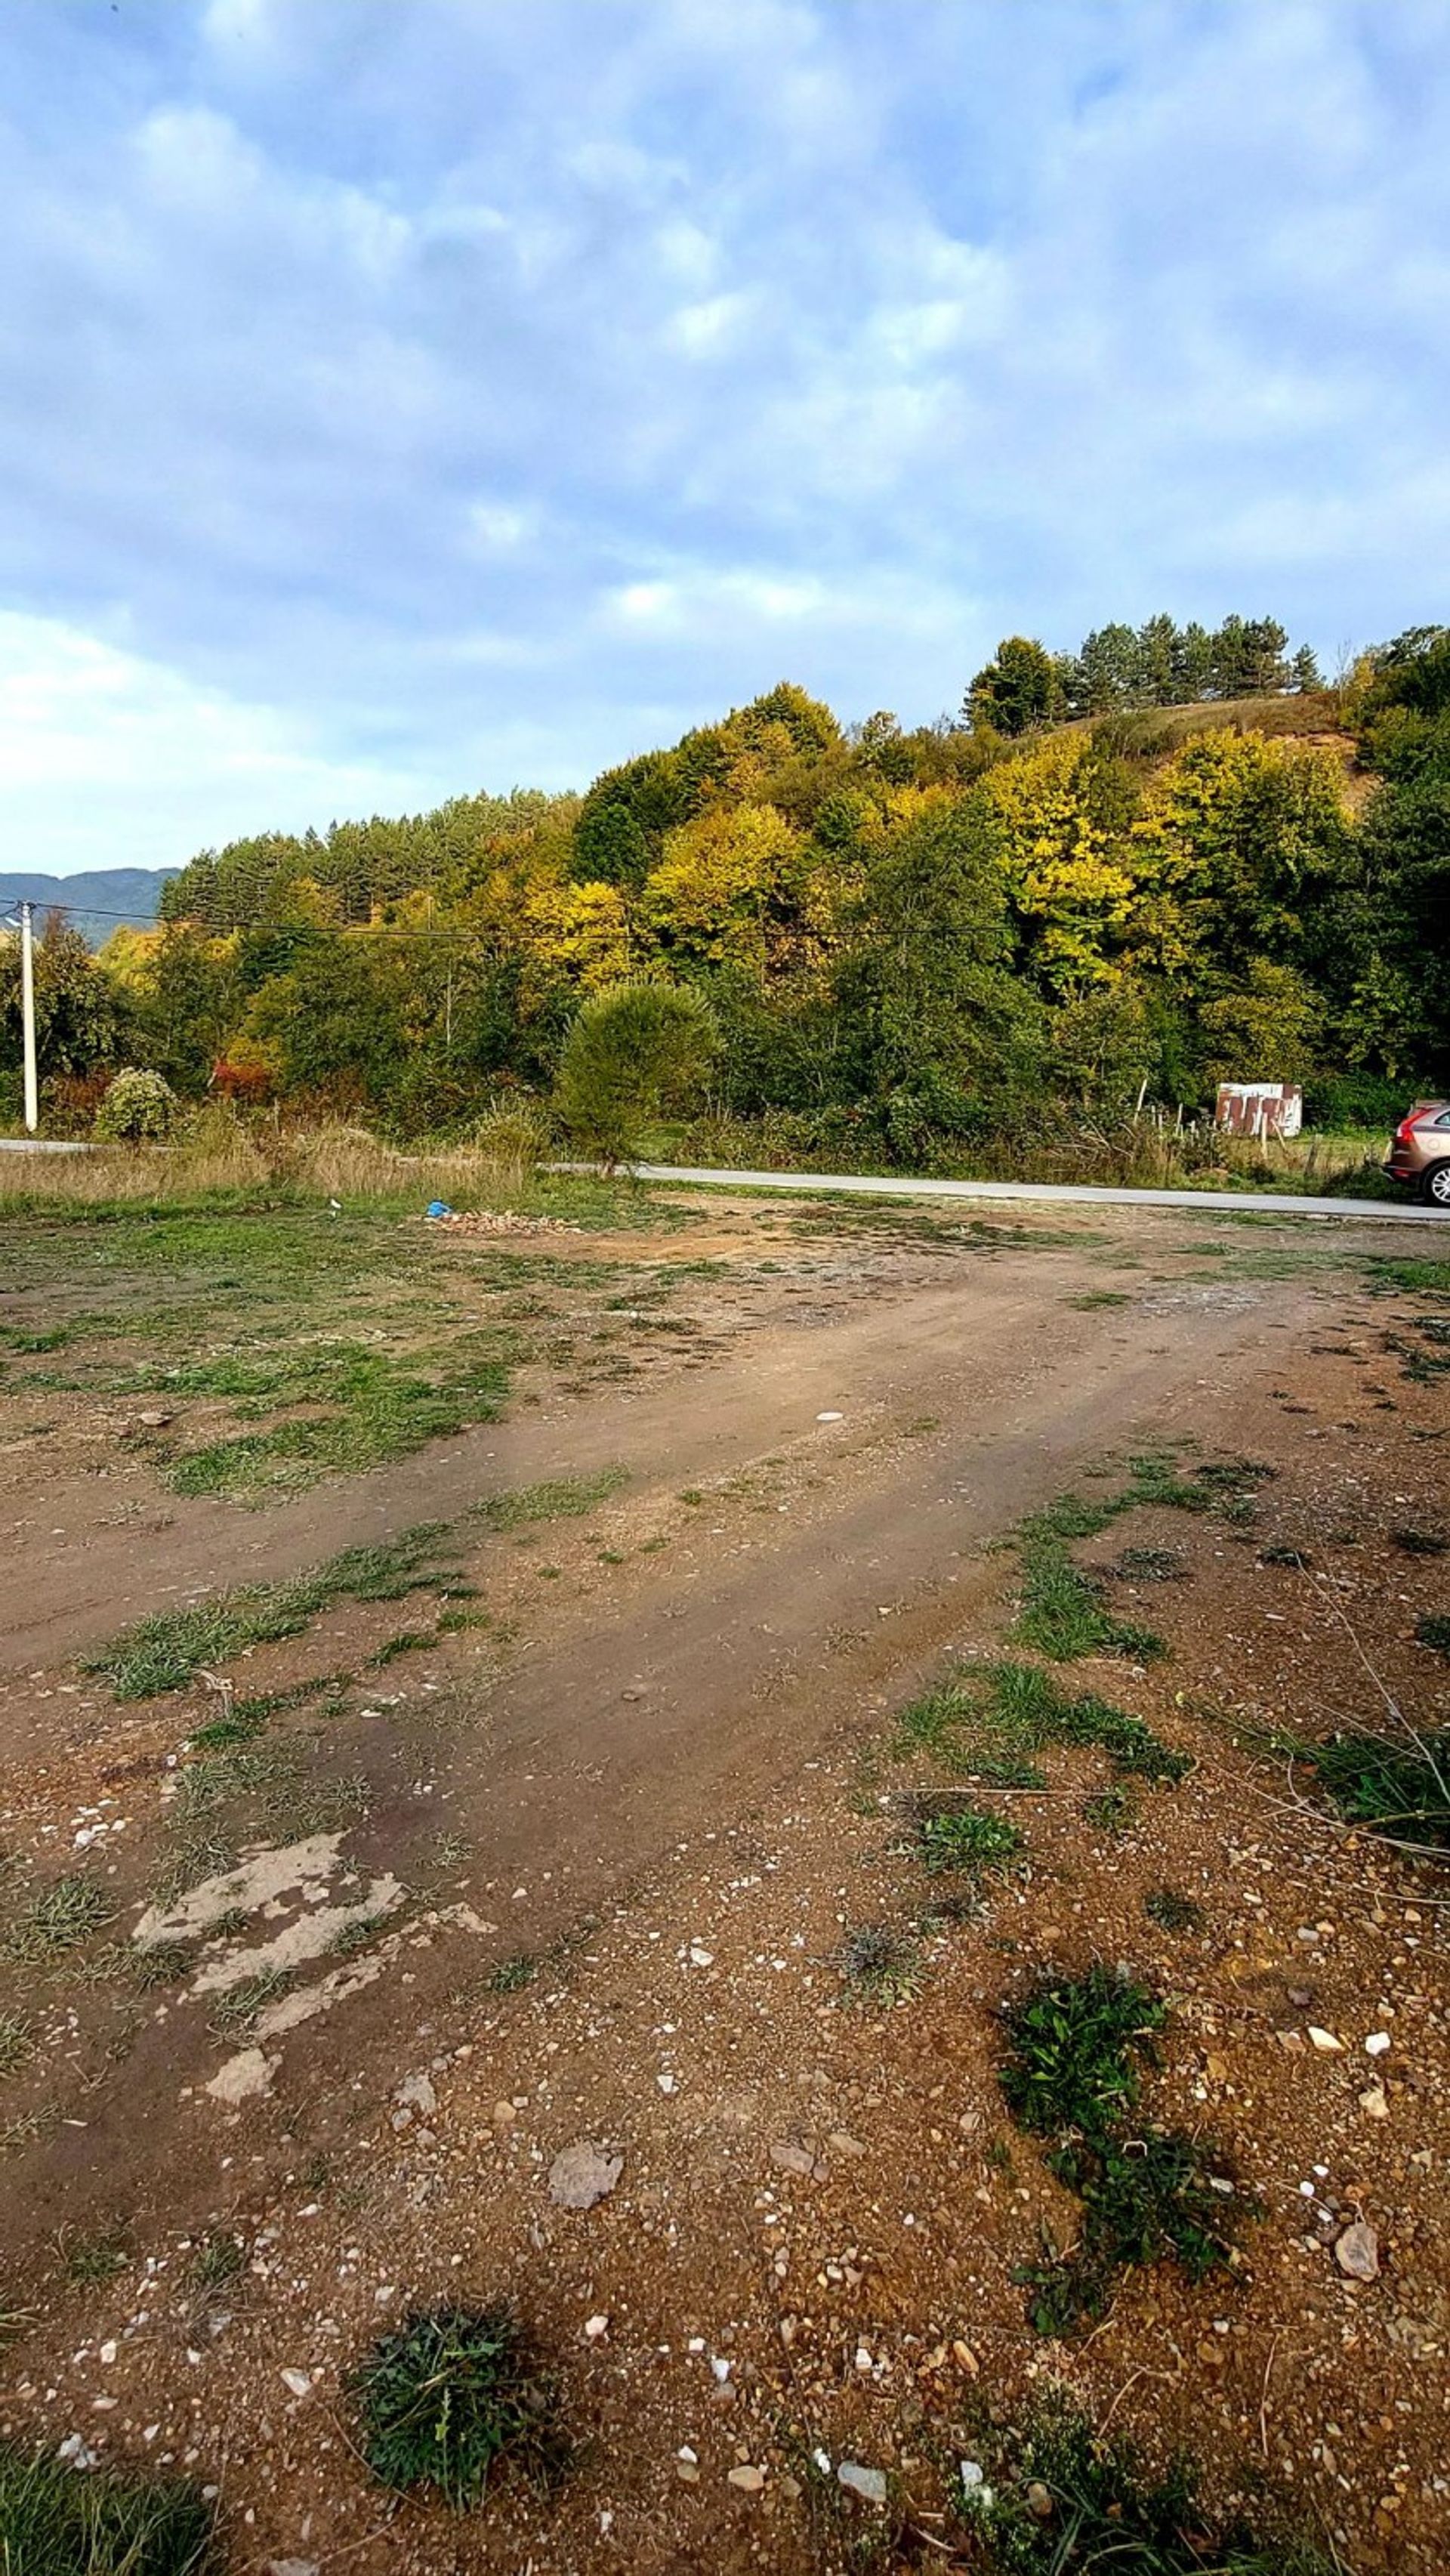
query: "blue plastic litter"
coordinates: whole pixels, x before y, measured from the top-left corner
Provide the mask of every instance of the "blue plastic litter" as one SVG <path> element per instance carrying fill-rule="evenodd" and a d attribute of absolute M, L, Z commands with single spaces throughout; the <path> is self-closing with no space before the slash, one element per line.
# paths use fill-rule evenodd
<path fill-rule="evenodd" d="M 436 1220 L 447 1218 L 452 1215 L 453 1211 L 447 1202 L 440 1199 L 435 1199 L 427 1206 L 426 1215 L 429 1219 Z"/>

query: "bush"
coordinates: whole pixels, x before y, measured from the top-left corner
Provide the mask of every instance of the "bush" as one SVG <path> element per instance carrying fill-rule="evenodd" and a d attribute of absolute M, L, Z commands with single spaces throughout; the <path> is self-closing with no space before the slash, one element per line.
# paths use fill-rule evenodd
<path fill-rule="evenodd" d="M 153 1071 L 128 1067 L 117 1073 L 108 1086 L 94 1117 L 94 1134 L 99 1140 L 128 1142 L 159 1141 L 168 1136 L 179 1104 L 166 1078 Z"/>
<path fill-rule="evenodd" d="M 586 1001 L 573 1023 L 560 1060 L 555 1101 L 566 1129 L 577 1145 L 610 1166 L 639 1151 L 645 1129 L 665 1111 L 684 1108 L 705 1077 L 718 1045 L 717 1025 L 708 1004 L 694 990 L 665 983 L 639 982 L 618 984 Z"/>
<path fill-rule="evenodd" d="M 361 2417 L 363 2456 L 379 2481 L 400 2493 L 421 2485 L 434 2486 L 456 2511 L 480 2502 L 496 2459 L 507 2456 L 542 2483 L 552 2482 L 566 2464 L 567 2450 L 559 2430 L 554 2389 L 540 2372 L 512 2309 L 501 2302 L 478 2312 L 443 2306 L 408 2317 L 377 2343 L 353 2375 L 352 2386 Z"/>

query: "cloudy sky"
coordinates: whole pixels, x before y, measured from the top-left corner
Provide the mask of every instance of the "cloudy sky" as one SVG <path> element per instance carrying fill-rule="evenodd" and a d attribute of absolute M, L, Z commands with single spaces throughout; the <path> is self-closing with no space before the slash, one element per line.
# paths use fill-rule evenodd
<path fill-rule="evenodd" d="M 0 867 L 169 864 L 240 831 L 418 806 L 462 789 L 571 784 L 790 675 L 854 718 L 887 706 L 912 723 L 950 708 L 1000 633 L 1023 628 L 1061 646 L 1108 617 L 1275 612 L 1326 656 L 1450 612 L 1450 61 L 1443 0 L 4 0 L 0 13 Z"/>

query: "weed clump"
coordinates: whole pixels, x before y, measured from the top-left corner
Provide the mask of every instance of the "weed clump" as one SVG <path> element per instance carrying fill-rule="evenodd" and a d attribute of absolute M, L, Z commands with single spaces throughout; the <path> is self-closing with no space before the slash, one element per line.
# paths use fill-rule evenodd
<path fill-rule="evenodd" d="M 913 1997 L 920 1984 L 920 1958 L 916 1943 L 910 1936 L 888 1925 L 863 1925 L 852 1929 L 841 1946 L 839 1957 L 840 1972 L 853 1999 L 867 2006 L 887 2010 Z"/>
<path fill-rule="evenodd" d="M 1035 2136 L 1057 2136 L 1070 2131 L 1089 2137 L 1102 2136 L 1110 2122 L 1135 2102 L 1139 2091 L 1138 2058 L 1152 2058 L 1152 2035 L 1165 2019 L 1164 2007 L 1147 1988 L 1096 1963 L 1081 1978 L 1047 1978 L 1001 2016 L 1014 2054 L 999 2076 L 1003 2092 L 1017 2124 Z"/>
<path fill-rule="evenodd" d="M 1002 2015 L 1013 2053 L 999 2076 L 1013 2118 L 1028 2132 L 1055 2141 L 1046 2157 L 1048 2168 L 1083 2205 L 1078 2243 L 1065 2255 L 1049 2240 L 1045 2261 L 1023 2267 L 1017 2277 L 1030 2289 L 1029 2316 L 1038 2332 L 1066 2336 L 1082 2319 L 1102 2316 L 1118 2270 L 1173 2257 L 1194 2282 L 1231 2258 L 1224 2230 L 1224 2203 L 1236 2196 L 1229 2178 L 1209 2171 L 1198 2142 L 1176 2131 L 1130 2120 L 1139 2096 L 1142 2063 L 1157 2064 L 1153 2036 L 1165 2018 L 1164 2004 L 1145 1986 L 1096 1965 L 1079 1978 L 1049 1978 Z"/>
<path fill-rule="evenodd" d="M 1196 2474 L 1181 2460 L 1162 2477 L 1150 2474 L 1131 2443 L 1097 2439 L 1087 2419 L 1068 2397 L 1056 2394 L 1042 2406 L 1010 2445 L 989 2504 L 969 2512 L 972 2526 L 985 2542 L 994 2576 L 1087 2576 L 1088 2570 L 1123 2570 L 1125 2576 L 1329 2576 L 1328 2564 L 1318 2554 L 1280 2533 L 1266 2540 L 1241 2521 L 1218 2526 L 1199 2500 Z"/>
<path fill-rule="evenodd" d="M 1417 1621 L 1415 1632 L 1416 1640 L 1450 1661 L 1450 1615 L 1425 1615 Z"/>
<path fill-rule="evenodd" d="M 479 2311 L 443 2306 L 415 2313 L 377 2343 L 352 2375 L 351 2389 L 359 2412 L 363 2455 L 377 2480 L 398 2493 L 431 2486 L 457 2511 L 480 2503 L 496 2463 L 507 2459 L 541 2484 L 554 2483 L 567 2464 L 568 2453 L 559 2424 L 556 2392 L 541 2368 L 510 2305 L 498 2303 Z"/>
<path fill-rule="evenodd" d="M 1144 1899 L 1144 1911 L 1149 1920 L 1168 1933 L 1178 1935 L 1202 1931 L 1206 1918 L 1202 1906 L 1181 1892 L 1165 1886 L 1149 1892 Z"/>
<path fill-rule="evenodd" d="M 216 2568 L 213 2507 L 189 2480 L 155 2478 L 104 2469 L 82 2472 L 53 2457 L 27 2453 L 12 2442 L 0 2442 L 0 2563 L 15 2576 L 201 2576 Z"/>

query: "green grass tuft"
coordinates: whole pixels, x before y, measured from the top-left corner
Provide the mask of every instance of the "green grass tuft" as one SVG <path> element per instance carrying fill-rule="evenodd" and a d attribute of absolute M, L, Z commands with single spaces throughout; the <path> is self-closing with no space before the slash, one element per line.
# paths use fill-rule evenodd
<path fill-rule="evenodd" d="M 78 1947 L 113 1918 L 114 1904 L 99 1883 L 79 1873 L 62 1877 L 36 1893 L 8 1927 L 0 1943 L 2 1954 L 34 1964 Z"/>
<path fill-rule="evenodd" d="M 8 2576 L 202 2576 L 220 2564 L 214 2547 L 214 2509 L 190 2481 L 102 2469 L 83 2472 L 53 2458 L 26 2452 L 13 2442 L 0 2442 L 0 2565 Z"/>
<path fill-rule="evenodd" d="M 517 1954 L 498 1963 L 488 1974 L 486 1984 L 488 1991 L 499 1994 L 509 1994 L 523 1990 L 533 1982 L 538 1972 L 538 1961 L 531 1954 Z"/>
<path fill-rule="evenodd" d="M 916 1813 L 916 1843 L 921 1858 L 929 1874 L 958 1873 L 975 1879 L 1006 1867 L 1023 1848 L 1024 1837 L 1015 1824 L 965 1801 L 927 1802 Z"/>
<path fill-rule="evenodd" d="M 480 2504 L 497 2461 L 510 2460 L 545 2486 L 557 2480 L 568 2460 L 552 2384 L 540 2368 L 510 2306 L 499 2304 L 478 2312 L 444 2306 L 416 2313 L 379 2341 L 354 2373 L 350 2385 L 360 2418 L 360 2448 L 376 2479 L 398 2493 L 431 2486 L 457 2511 Z"/>

